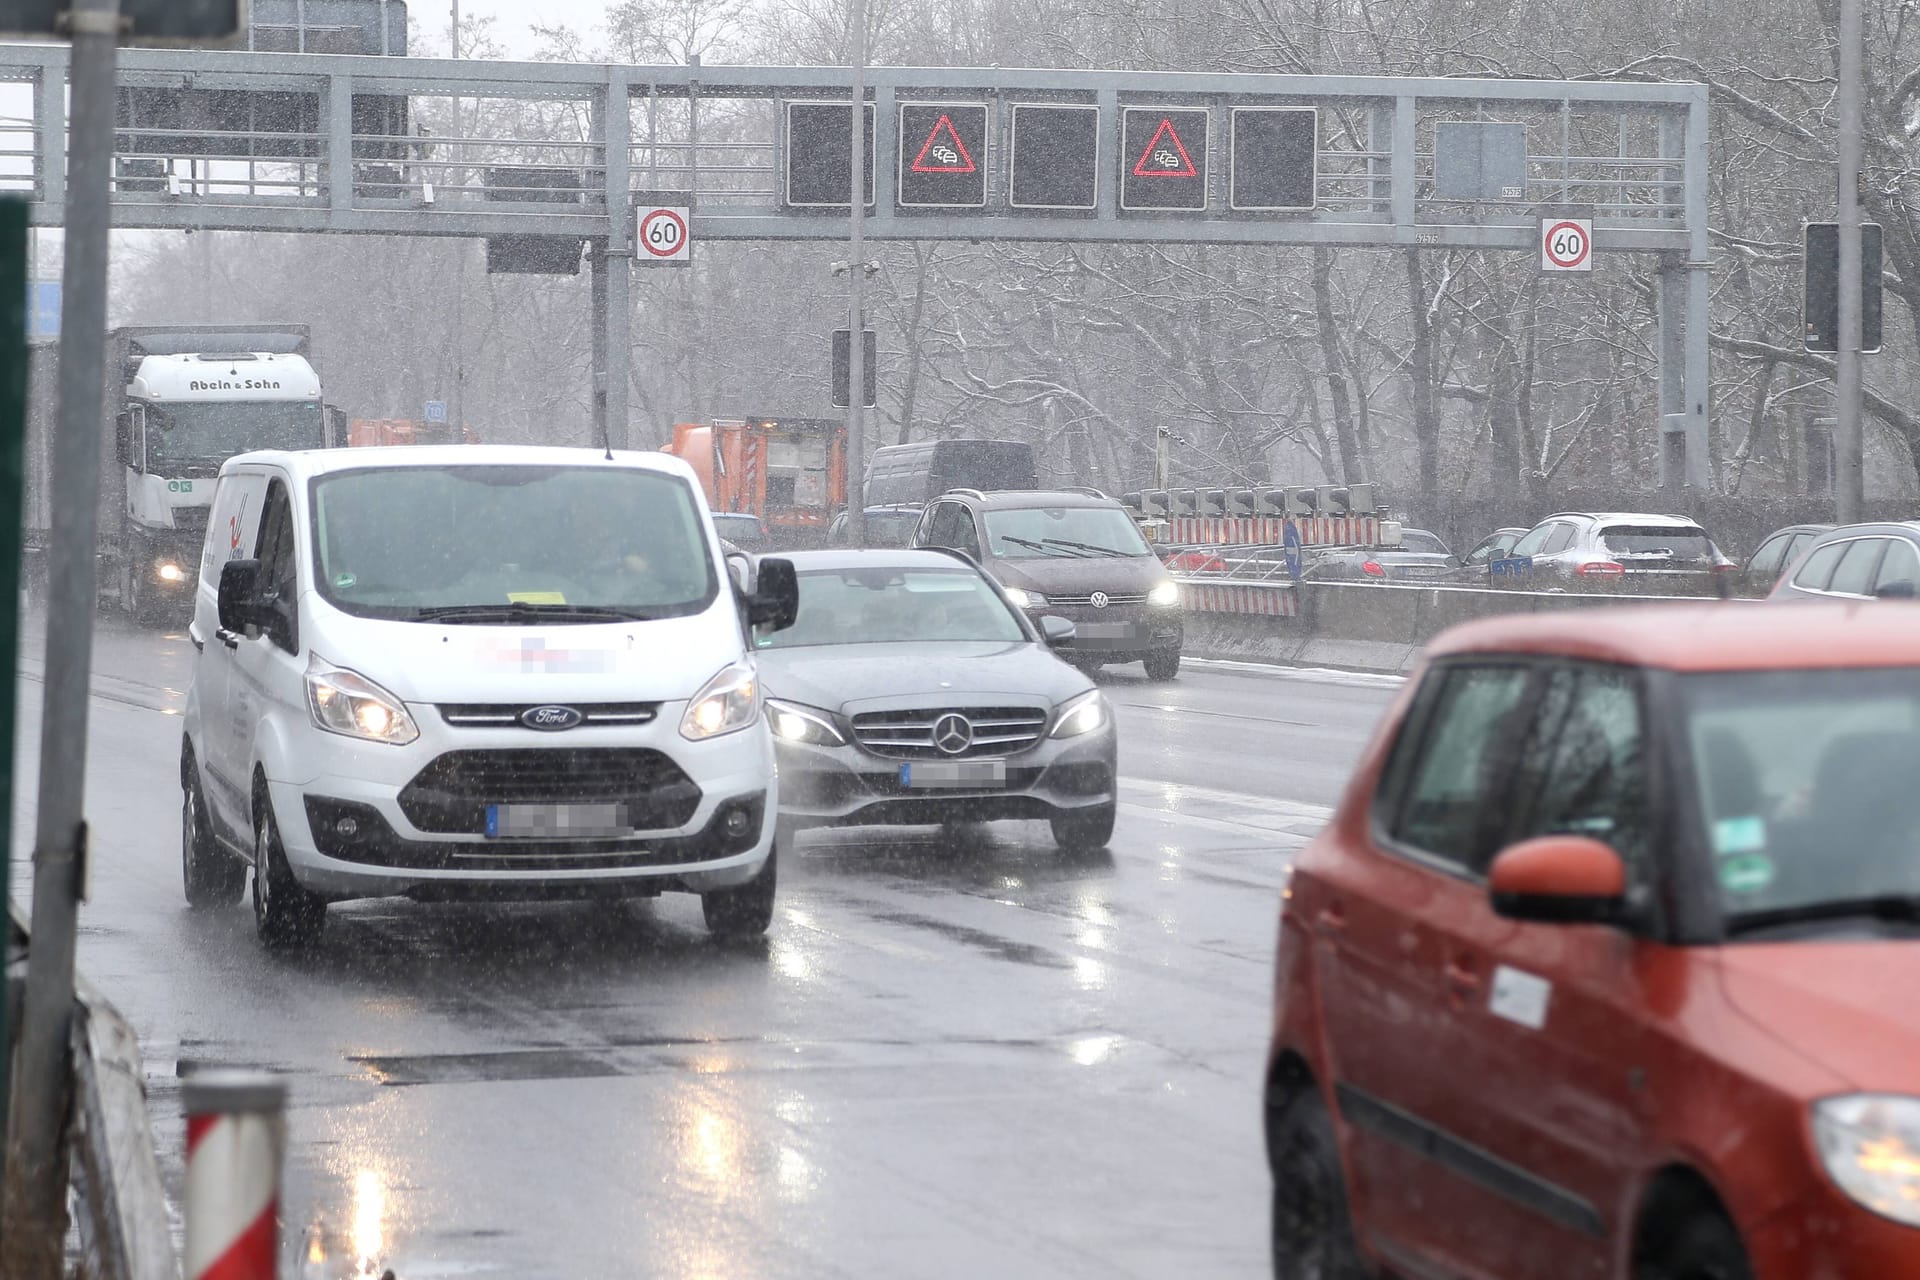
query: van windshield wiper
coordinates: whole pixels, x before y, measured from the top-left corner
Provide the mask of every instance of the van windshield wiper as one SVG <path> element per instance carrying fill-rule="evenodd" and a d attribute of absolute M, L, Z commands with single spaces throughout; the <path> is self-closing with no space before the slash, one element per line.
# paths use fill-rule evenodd
<path fill-rule="evenodd" d="M 429 607 L 415 610 L 409 620 L 475 625 L 498 623 L 523 624 L 546 622 L 596 622 L 650 620 L 659 616 L 645 611 L 569 604 L 515 602 L 507 604 L 477 604 Z"/>
<path fill-rule="evenodd" d="M 1737 913 L 1728 918 L 1726 930 L 1729 937 L 1789 924 L 1864 918 L 1903 923 L 1920 923 L 1920 895 L 1887 894 L 1866 897 L 1813 902 L 1784 907 Z"/>
<path fill-rule="evenodd" d="M 999 541 L 1024 547 L 1046 554 L 1058 557 L 1085 558 L 1085 552 L 1064 551 L 1056 550 L 1054 544 L 1056 540 L 1036 540 L 1013 536 L 1002 536 Z M 1071 548 L 1073 544 L 1058 544 Z"/>
<path fill-rule="evenodd" d="M 1129 554 L 1123 550 L 1102 545 L 1061 539 L 1049 538 L 1044 540 L 1047 544 L 1070 547 L 1091 554 L 1115 557 L 1123 557 Z"/>

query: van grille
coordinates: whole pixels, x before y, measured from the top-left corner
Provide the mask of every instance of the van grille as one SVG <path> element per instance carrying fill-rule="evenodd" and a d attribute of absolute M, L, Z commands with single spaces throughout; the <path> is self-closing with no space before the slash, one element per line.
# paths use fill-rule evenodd
<path fill-rule="evenodd" d="M 1040 739 L 1046 727 L 1048 713 L 1039 707 L 1015 707 L 1007 708 L 940 708 L 860 713 L 851 720 L 856 741 L 871 754 L 896 759 L 955 759 L 1007 756 L 1032 748 Z M 935 726 L 947 715 L 963 716 L 971 728 L 972 743 L 960 753 L 944 752 L 934 744 Z"/>
<path fill-rule="evenodd" d="M 1065 595 L 1048 593 L 1048 598 L 1051 603 L 1063 606 L 1091 606 L 1092 602 L 1091 594 L 1075 595 Z M 1107 600 L 1109 606 L 1137 605 L 1144 604 L 1148 598 L 1146 594 L 1108 593 Z"/>
<path fill-rule="evenodd" d="M 444 721 L 450 726 L 464 728 L 511 728 L 520 725 L 520 715 L 537 706 L 564 705 L 582 713 L 581 727 L 633 726 L 650 723 L 658 716 L 659 704 L 640 702 L 588 704 L 566 703 L 482 704 L 440 704 L 439 710 Z"/>
<path fill-rule="evenodd" d="M 485 834 L 488 805 L 508 803 L 622 803 L 637 830 L 677 829 L 690 820 L 701 800 L 700 788 L 664 753 L 647 749 L 544 749 L 453 750 L 434 758 L 402 791 L 397 801 L 409 820 L 421 831 L 443 834 Z"/>

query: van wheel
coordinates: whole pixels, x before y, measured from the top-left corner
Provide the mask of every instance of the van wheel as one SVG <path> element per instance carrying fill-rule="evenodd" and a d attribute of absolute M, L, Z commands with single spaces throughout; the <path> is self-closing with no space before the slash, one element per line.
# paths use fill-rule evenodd
<path fill-rule="evenodd" d="M 200 789 L 196 766 L 190 756 L 185 763 L 182 814 L 182 862 L 185 897 L 189 908 L 202 909 L 230 906 L 238 901 L 246 885 L 247 865 L 220 848 L 212 832 L 208 810 Z"/>
<path fill-rule="evenodd" d="M 1143 661 L 1146 674 L 1150 680 L 1158 682 L 1170 681 L 1176 678 L 1181 666 L 1181 651 L 1176 649 L 1149 652 Z"/>
<path fill-rule="evenodd" d="M 1117 805 L 1111 801 L 1105 804 L 1084 809 L 1057 813 L 1049 820 L 1055 842 L 1064 851 L 1071 853 L 1090 852 L 1102 849 L 1110 842 L 1116 821 Z"/>
<path fill-rule="evenodd" d="M 704 918 L 710 932 L 722 940 L 742 940 L 760 937 L 766 933 L 772 921 L 776 891 L 778 850 L 776 846 L 754 879 L 736 887 L 708 891 L 700 895 Z"/>
<path fill-rule="evenodd" d="M 1651 1249 L 1634 1270 L 1634 1280 L 1750 1280 L 1752 1273 L 1736 1228 L 1722 1213 L 1707 1207 L 1697 1212 Z"/>
<path fill-rule="evenodd" d="M 255 856 L 252 879 L 252 896 L 257 934 L 264 945 L 275 951 L 296 949 L 316 943 L 326 924 L 327 901 L 299 887 L 286 858 L 269 800 L 263 794 L 256 799 L 256 829 Z"/>
<path fill-rule="evenodd" d="M 1341 1163 L 1332 1121 L 1318 1093 L 1310 1086 L 1301 1089 L 1273 1120 L 1269 1140 L 1274 1179 L 1271 1222 L 1273 1274 L 1276 1280 L 1359 1280 L 1369 1274 L 1355 1243 Z"/>

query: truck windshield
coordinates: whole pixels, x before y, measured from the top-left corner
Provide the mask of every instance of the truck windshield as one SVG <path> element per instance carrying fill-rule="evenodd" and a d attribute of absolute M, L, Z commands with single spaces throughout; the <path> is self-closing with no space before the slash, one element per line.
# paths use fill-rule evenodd
<path fill-rule="evenodd" d="M 321 477 L 313 485 L 317 588 L 328 601 L 351 614 L 414 621 L 481 624 L 539 620 L 591 622 L 692 615 L 707 608 L 717 591 L 703 522 L 689 486 L 673 476 L 629 467 L 473 465 L 352 470 Z"/>
<path fill-rule="evenodd" d="M 260 449 L 291 450 L 318 449 L 325 444 L 323 410 L 319 401 L 238 401 L 147 405 L 147 432 L 148 470 L 165 475 L 171 467 L 218 466 L 235 455 Z"/>

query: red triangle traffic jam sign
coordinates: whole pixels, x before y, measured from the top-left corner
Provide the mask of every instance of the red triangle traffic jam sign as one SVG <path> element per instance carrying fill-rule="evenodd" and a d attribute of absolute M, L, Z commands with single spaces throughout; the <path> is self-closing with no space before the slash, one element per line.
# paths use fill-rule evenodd
<path fill-rule="evenodd" d="M 975 162 L 961 140 L 948 115 L 943 113 L 929 134 L 911 167 L 912 171 L 918 173 L 969 174 L 977 172 Z"/>
<path fill-rule="evenodd" d="M 1163 118 L 1160 125 L 1133 168 L 1133 176 L 1146 178 L 1165 177 L 1189 178 L 1199 176 L 1170 118 Z"/>

